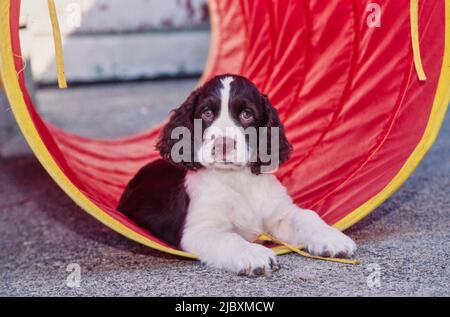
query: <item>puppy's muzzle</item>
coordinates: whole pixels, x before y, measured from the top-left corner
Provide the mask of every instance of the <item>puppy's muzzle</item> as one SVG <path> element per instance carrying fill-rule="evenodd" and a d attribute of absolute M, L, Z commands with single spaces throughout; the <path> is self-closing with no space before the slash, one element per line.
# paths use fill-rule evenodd
<path fill-rule="evenodd" d="M 228 137 L 225 137 L 219 136 L 214 139 L 214 142 L 212 148 L 212 155 L 216 162 L 217 161 L 226 162 L 230 162 L 235 158 L 231 155 L 234 155 L 236 148 L 236 140 L 232 138 Z"/>

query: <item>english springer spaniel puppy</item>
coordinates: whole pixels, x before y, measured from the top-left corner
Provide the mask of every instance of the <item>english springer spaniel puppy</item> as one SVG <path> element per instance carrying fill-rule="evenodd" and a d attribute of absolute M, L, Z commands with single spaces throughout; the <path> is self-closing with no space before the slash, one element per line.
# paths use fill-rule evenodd
<path fill-rule="evenodd" d="M 278 239 L 294 245 L 303 245 L 310 254 L 331 257 L 350 257 L 357 247 L 349 237 L 324 222 L 314 211 L 302 209 L 295 204 L 285 188 L 271 172 L 288 159 L 292 147 L 286 138 L 276 110 L 271 104 L 267 96 L 260 93 L 254 84 L 246 78 L 235 75 L 221 75 L 213 78 L 194 91 L 182 105 L 173 111 L 169 121 L 162 130 L 157 146 L 163 158 L 144 166 L 129 183 L 120 200 L 118 210 L 160 239 L 198 256 L 200 260 L 208 265 L 248 276 L 265 275 L 279 268 L 275 253 L 269 248 L 253 242 L 258 235 L 267 232 Z"/>

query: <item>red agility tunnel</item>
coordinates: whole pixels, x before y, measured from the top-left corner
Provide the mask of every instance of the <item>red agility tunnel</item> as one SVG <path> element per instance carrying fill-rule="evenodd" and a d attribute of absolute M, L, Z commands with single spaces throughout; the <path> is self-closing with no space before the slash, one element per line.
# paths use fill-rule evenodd
<path fill-rule="evenodd" d="M 329 223 L 343 230 L 360 220 L 392 194 L 410 175 L 433 143 L 443 119 L 450 97 L 450 0 L 398 0 L 394 1 L 342 0 L 331 1 L 315 0 L 211 0 L 210 5 L 212 28 L 212 39 L 208 63 L 202 81 L 222 72 L 241 74 L 251 79 L 264 93 L 268 94 L 279 112 L 294 150 L 291 159 L 276 172 L 298 205 L 315 210 Z M 44 121 L 36 111 L 28 94 L 24 79 L 18 28 L 20 1 L 5 1 L 0 3 L 0 69 L 3 86 L 20 127 L 35 154 L 51 176 L 72 199 L 90 214 L 114 230 L 134 240 L 162 251 L 189 257 L 194 256 L 175 249 L 134 224 L 114 208 L 127 182 L 141 166 L 160 157 L 153 147 L 160 128 L 112 141 L 85 138 L 64 131 Z M 279 246 L 276 251 L 281 254 L 287 250 Z"/>

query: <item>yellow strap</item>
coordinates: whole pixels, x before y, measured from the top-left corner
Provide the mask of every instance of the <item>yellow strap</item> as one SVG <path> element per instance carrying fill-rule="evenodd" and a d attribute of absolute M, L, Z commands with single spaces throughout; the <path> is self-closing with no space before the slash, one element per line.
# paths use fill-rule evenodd
<path fill-rule="evenodd" d="M 419 24 L 418 20 L 419 12 L 418 4 L 419 0 L 410 0 L 410 12 L 411 34 L 412 45 L 414 60 L 415 68 L 420 81 L 425 81 L 427 78 L 423 68 L 420 49 L 419 40 Z"/>
<path fill-rule="evenodd" d="M 306 252 L 301 250 L 301 246 L 298 248 L 288 243 L 284 242 L 281 241 L 273 237 L 267 233 L 263 233 L 257 237 L 256 240 L 263 241 L 270 241 L 278 244 L 283 245 L 290 250 L 304 257 L 314 259 L 318 259 L 320 260 L 336 262 L 346 264 L 357 265 L 361 263 L 361 262 L 357 260 L 353 260 L 338 258 L 330 258 L 326 257 L 314 256 Z"/>
<path fill-rule="evenodd" d="M 56 63 L 59 88 L 67 88 L 67 84 L 65 76 L 63 57 L 62 50 L 62 43 L 59 25 L 54 1 L 52 0 L 48 0 L 48 5 L 49 11 L 52 27 L 53 35 L 55 50 Z"/>

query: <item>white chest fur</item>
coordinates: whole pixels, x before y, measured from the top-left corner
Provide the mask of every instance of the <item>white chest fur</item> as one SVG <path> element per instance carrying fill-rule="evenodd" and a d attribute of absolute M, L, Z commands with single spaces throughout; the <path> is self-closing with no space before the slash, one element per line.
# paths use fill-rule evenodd
<path fill-rule="evenodd" d="M 225 230 L 231 230 L 241 235 L 247 240 L 251 240 L 265 230 L 265 223 L 281 200 L 286 199 L 286 192 L 275 176 L 268 174 L 253 175 L 249 170 L 227 171 L 207 169 L 188 173 L 186 180 L 186 189 L 191 199 L 186 222 L 186 226 L 203 223 L 207 226 L 221 227 Z"/>

